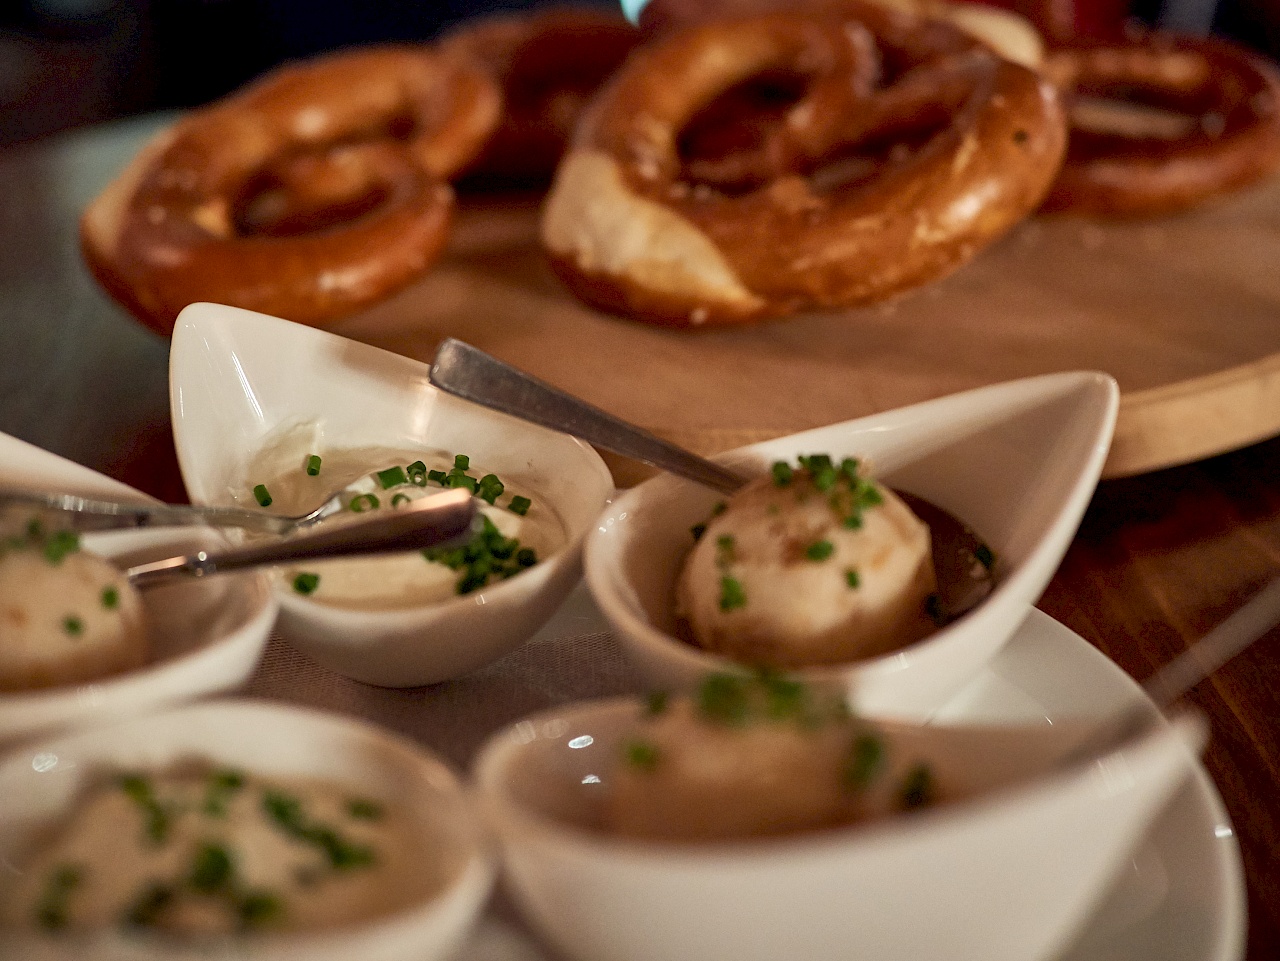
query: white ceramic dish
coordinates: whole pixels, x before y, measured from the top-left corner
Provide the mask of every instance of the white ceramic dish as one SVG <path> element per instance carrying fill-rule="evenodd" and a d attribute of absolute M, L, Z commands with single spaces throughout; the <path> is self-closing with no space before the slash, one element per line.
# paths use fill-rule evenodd
<path fill-rule="evenodd" d="M 781 957 L 832 958 L 831 945 L 856 945 L 859 955 L 883 961 L 945 956 L 958 961 L 1044 961 L 1062 949 L 1087 918 L 1157 814 L 1190 774 L 1205 731 L 1195 720 L 1181 720 L 1086 766 L 1044 773 L 1049 758 L 1062 752 L 1061 725 L 1006 729 L 929 726 L 920 733 L 947 742 L 934 759 L 943 781 L 963 775 L 969 786 L 999 784 L 970 800 L 862 826 L 752 842 L 660 843 L 617 838 L 597 826 L 603 800 L 643 704 L 635 700 L 583 702 L 519 721 L 485 745 L 475 766 L 481 799 L 500 836 L 510 886 L 523 913 L 550 943 L 579 961 L 676 961 L 687 958 L 762 961 Z M 1008 782 L 1013 767 L 1029 772 L 1025 780 Z"/>
<path fill-rule="evenodd" d="M 0 743 L 54 729 L 137 713 L 239 686 L 250 676 L 259 659 L 278 609 L 265 574 L 243 573 L 147 590 L 144 595 L 150 626 L 151 656 L 145 667 L 86 683 L 21 692 L 0 692 Z M 84 467 L 0 433 L 0 483 L 18 487 L 63 491 L 114 498 L 147 500 L 144 494 Z M 85 547 L 110 557 L 159 558 L 223 543 L 216 533 L 191 527 L 86 535 Z"/>
<path fill-rule="evenodd" d="M 771 462 L 816 453 L 865 458 L 875 476 L 894 487 L 924 497 L 968 523 L 994 548 L 997 558 L 997 588 L 980 606 L 920 642 L 882 656 L 849 664 L 805 671 L 814 676 L 842 678 L 859 710 L 875 716 L 921 716 L 939 705 L 1002 648 L 1052 576 L 1083 514 L 1105 459 L 1118 408 L 1118 388 L 1105 374 L 1081 372 L 1047 375 L 984 388 L 743 448 L 721 459 L 750 473 L 764 473 Z M 674 585 L 691 543 L 690 526 L 706 520 L 721 495 L 666 475 L 649 481 L 616 498 L 600 519 L 586 544 L 586 577 L 593 596 L 640 670 L 661 688 L 687 687 L 709 672 L 733 667 L 732 663 L 675 637 Z"/>
<path fill-rule="evenodd" d="M 99 771 L 153 769 L 194 757 L 278 778 L 316 778 L 348 785 L 362 796 L 405 807 L 442 862 L 448 880 L 442 889 L 403 911 L 361 925 L 317 933 L 267 933 L 226 943 L 184 946 L 113 931 L 67 937 L 7 930 L 0 939 L 0 958 L 27 961 L 74 958 L 80 961 L 176 961 L 215 957 L 259 961 L 429 961 L 447 956 L 463 941 L 487 897 L 494 873 L 493 855 L 455 774 L 436 757 L 367 723 L 304 709 L 245 700 L 227 700 L 188 706 L 33 745 L 9 754 L 0 764 L 0 863 L 11 870 L 37 833 L 66 811 L 79 790 Z"/>
<path fill-rule="evenodd" d="M 611 475 L 595 451 L 579 441 L 441 394 L 429 385 L 425 364 L 307 327 L 229 307 L 198 303 L 181 312 L 173 335 L 170 372 L 172 417 L 179 463 L 190 498 L 200 504 L 231 504 L 250 487 L 247 460 L 299 425 L 308 425 L 321 446 L 317 451 L 369 448 L 442 450 L 466 454 L 506 479 L 517 476 L 544 495 L 568 532 L 565 546 L 519 576 L 441 603 L 397 610 L 360 611 L 321 605 L 278 584 L 280 634 L 321 663 L 352 678 L 377 685 L 401 687 L 435 682 L 458 676 L 499 658 L 532 635 L 555 611 L 581 574 L 581 541 L 613 490 Z"/>
<path fill-rule="evenodd" d="M 1244 876 L 1234 830 L 1214 786 L 1199 764 L 1193 776 L 1161 814 L 1077 938 L 1055 961 L 1243 961 L 1246 933 Z M 1080 636 L 1034 609 L 1006 647 L 940 711 L 940 717 L 950 723 L 1056 723 L 1064 717 L 1101 716 L 1146 700 L 1133 680 Z M 556 956 L 532 934 L 489 917 L 458 957 L 458 961 L 547 961 Z M 560 628 L 567 636 L 602 629 L 597 621 L 559 625 L 563 612 L 546 629 Z M 823 945 L 824 955 L 847 957 L 848 945 Z"/>

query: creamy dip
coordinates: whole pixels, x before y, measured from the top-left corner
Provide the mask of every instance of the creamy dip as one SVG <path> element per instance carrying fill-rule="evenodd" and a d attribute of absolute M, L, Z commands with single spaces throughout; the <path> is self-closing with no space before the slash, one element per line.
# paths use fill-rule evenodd
<path fill-rule="evenodd" d="M 143 605 L 137 591 L 108 560 L 81 549 L 75 532 L 58 528 L 26 513 L 0 516 L 0 692 L 81 682 L 143 665 L 148 651 Z"/>
<path fill-rule="evenodd" d="M 3 923 L 51 931 L 120 927 L 197 935 L 338 927 L 390 914 L 420 900 L 447 884 L 446 869 L 432 854 L 425 832 L 400 809 L 338 784 L 315 780 L 263 779 L 238 770 L 191 763 L 160 773 L 123 772 L 112 775 L 86 794 L 53 840 L 22 865 L 17 883 L 4 900 Z"/>
<path fill-rule="evenodd" d="M 697 644 L 747 664 L 786 668 L 847 662 L 883 653 L 916 641 L 937 628 L 928 614 L 928 601 L 936 588 L 929 528 L 892 491 L 864 477 L 851 458 L 837 464 L 825 455 L 813 455 L 795 468 L 779 461 L 771 475 L 745 486 L 699 529 L 677 584 L 677 609 Z"/>
<path fill-rule="evenodd" d="M 344 498 L 348 511 L 387 510 L 453 486 L 472 485 L 486 521 L 486 533 L 475 541 L 471 557 L 459 551 L 415 552 L 374 557 L 313 562 L 286 570 L 283 575 L 294 590 L 317 602 L 347 608 L 369 610 L 402 608 L 443 601 L 514 575 L 561 548 L 567 539 L 564 525 L 543 493 L 524 487 L 519 477 L 498 477 L 463 455 L 437 451 L 377 449 L 337 450 L 301 453 L 295 448 L 283 464 L 278 454 L 255 463 L 247 480 L 254 501 L 282 514 L 302 514 L 316 507 L 337 488 L 345 488 Z"/>
<path fill-rule="evenodd" d="M 879 729 L 850 716 L 839 693 L 824 693 L 778 674 L 739 675 L 713 674 L 690 696 L 656 699 L 623 742 L 608 778 L 603 817 L 604 830 L 628 836 L 674 840 L 711 840 L 769 836 L 834 827 L 881 818 L 935 803 L 942 791 L 931 765 L 887 738 Z"/>

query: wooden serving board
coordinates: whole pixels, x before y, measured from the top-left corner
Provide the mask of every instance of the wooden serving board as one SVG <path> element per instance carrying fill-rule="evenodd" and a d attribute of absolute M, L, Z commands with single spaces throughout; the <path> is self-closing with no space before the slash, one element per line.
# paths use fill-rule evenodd
<path fill-rule="evenodd" d="M 548 269 L 537 244 L 537 197 L 466 200 L 446 258 L 423 282 L 363 315 L 344 320 L 334 331 L 426 361 L 444 336 L 455 336 L 671 439 L 706 453 L 1008 379 L 1066 369 L 1098 369 L 1114 374 L 1123 390 L 1120 420 L 1105 474 L 1112 477 L 1145 472 L 1223 452 L 1280 433 L 1280 179 L 1177 217 L 1115 224 L 1067 216 L 1032 218 L 951 277 L 876 307 L 719 330 L 671 331 L 605 315 L 576 302 Z"/>

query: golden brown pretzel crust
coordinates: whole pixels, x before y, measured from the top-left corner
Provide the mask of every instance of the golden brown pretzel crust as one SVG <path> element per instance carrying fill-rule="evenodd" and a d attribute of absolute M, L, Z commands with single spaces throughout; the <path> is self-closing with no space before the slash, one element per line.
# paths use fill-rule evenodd
<path fill-rule="evenodd" d="M 180 309 L 197 300 L 225 303 L 320 326 L 390 294 L 415 279 L 435 260 L 444 244 L 453 195 L 445 179 L 475 156 L 498 119 L 498 92 L 486 75 L 419 48 L 378 46 L 281 68 L 234 95 L 192 114 L 156 137 L 86 210 L 81 221 L 81 245 L 89 269 L 110 294 L 152 329 L 168 334 Z M 322 177 L 310 191 L 305 187 L 309 175 Z"/>
<path fill-rule="evenodd" d="M 500 14 L 469 21 L 440 39 L 440 51 L 480 66 L 492 76 L 503 92 L 503 114 L 501 123 L 479 158 L 467 170 L 465 175 L 488 180 L 546 184 L 554 172 L 584 106 L 603 81 L 615 71 L 641 39 L 639 31 L 620 16 L 592 7 L 555 6 L 531 12 Z"/>
<path fill-rule="evenodd" d="M 1280 169 L 1280 72 L 1259 56 L 1223 41 L 1154 35 L 1144 42 L 1121 45 L 1094 45 L 1056 50 L 1047 67 L 1065 89 L 1087 97 L 1128 99 L 1189 115 L 1189 128 L 1179 136 L 1129 135 L 1120 132 L 1091 130 L 1073 122 L 1066 162 L 1043 207 L 1049 211 L 1068 210 L 1106 216 L 1137 216 L 1170 213 L 1186 209 L 1214 195 L 1244 186 Z"/>
<path fill-rule="evenodd" d="M 999 58 L 946 24 L 926 23 L 904 13 L 850 3 L 858 22 L 824 15 L 775 14 L 690 27 L 637 52 L 602 92 L 583 119 L 547 205 L 542 234 L 556 267 L 575 292 L 593 304 L 670 326 L 735 322 L 802 310 L 867 304 L 942 276 L 965 262 L 1038 205 L 1057 170 L 1065 146 L 1065 120 L 1054 88 L 1037 74 Z M 684 181 L 678 136 L 695 114 L 723 92 L 760 72 L 782 67 L 811 77 L 807 92 L 765 140 L 757 158 L 776 178 L 763 187 L 735 194 Z M 877 175 L 860 183 L 823 192 L 805 174 L 865 143 L 921 136 L 922 124 L 937 129 L 906 151 L 880 151 Z M 893 83 L 869 92 L 866 80 L 885 71 Z M 876 46 L 883 61 L 867 72 L 864 58 Z"/>

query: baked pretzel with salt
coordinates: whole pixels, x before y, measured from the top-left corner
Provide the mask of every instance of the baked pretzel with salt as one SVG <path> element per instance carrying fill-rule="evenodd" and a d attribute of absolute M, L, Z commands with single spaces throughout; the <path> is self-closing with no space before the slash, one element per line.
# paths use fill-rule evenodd
<path fill-rule="evenodd" d="M 1007 61 L 953 27 L 889 9 L 850 2 L 840 12 L 779 13 L 692 25 L 637 51 L 603 89 L 584 116 L 545 206 L 541 234 L 556 270 L 587 303 L 653 323 L 675 326 L 736 323 L 806 310 L 866 305 L 933 280 L 959 267 L 1038 206 L 1057 170 L 1065 147 L 1065 119 L 1055 88 L 1033 71 Z M 803 82 L 800 97 L 769 125 L 717 183 L 691 178 L 681 135 L 723 96 L 764 75 L 780 71 Z M 832 168 L 857 171 L 853 176 L 828 176 Z"/>

